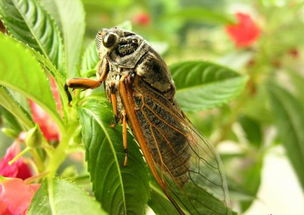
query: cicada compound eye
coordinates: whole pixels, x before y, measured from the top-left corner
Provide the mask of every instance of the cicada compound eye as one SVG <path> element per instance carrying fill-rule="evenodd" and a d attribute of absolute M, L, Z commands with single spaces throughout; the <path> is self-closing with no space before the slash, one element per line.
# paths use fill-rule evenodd
<path fill-rule="evenodd" d="M 108 32 L 110 33 L 107 33 L 104 37 L 102 41 L 104 46 L 107 48 L 109 48 L 115 45 L 118 39 L 118 35 L 114 33 Z"/>

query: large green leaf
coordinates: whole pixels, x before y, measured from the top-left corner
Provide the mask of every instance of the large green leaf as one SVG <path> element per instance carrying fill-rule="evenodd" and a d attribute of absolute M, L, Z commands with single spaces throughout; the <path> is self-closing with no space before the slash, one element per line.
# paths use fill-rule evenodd
<path fill-rule="evenodd" d="M 186 8 L 178 10 L 178 11 L 167 14 L 162 18 L 165 19 L 176 19 L 182 21 L 193 21 L 209 23 L 224 24 L 229 24 L 234 22 L 234 19 L 229 15 L 222 12 L 213 11 L 209 9 L 205 8 L 200 8 L 196 7 L 194 8 Z"/>
<path fill-rule="evenodd" d="M 77 186 L 75 184 L 62 180 L 55 180 L 50 182 L 53 184 L 47 183 L 43 183 L 41 187 L 35 195 L 33 199 L 29 210 L 27 214 L 30 215 L 66 215 L 70 214 L 77 215 L 107 215 L 100 207 L 97 201 L 91 197 Z"/>
<path fill-rule="evenodd" d="M 297 175 L 301 185 L 304 191 L 304 168 L 303 166 L 304 160 L 304 113 L 303 102 L 298 100 L 290 93 L 286 90 L 274 84 L 273 84 L 268 87 L 271 103 L 271 105 L 276 123 L 277 129 L 287 153 L 287 155 Z"/>
<path fill-rule="evenodd" d="M 68 74 L 68 78 L 71 78 L 79 76 L 79 72 L 77 67 L 80 63 L 80 56 L 83 39 L 85 28 L 85 15 L 84 11 L 83 6 L 80 0 L 41 0 L 43 5 L 51 14 L 55 19 L 61 28 L 63 34 L 65 53 L 66 69 Z"/>
<path fill-rule="evenodd" d="M 47 77 L 37 60 L 32 56 L 32 52 L 18 42 L 11 38 L 0 34 L 0 47 L 7 52 L 0 52 L 0 85 L 10 88 L 33 100 L 37 103 L 49 113 L 57 122 L 59 126 L 62 126 L 62 121 L 56 110 L 56 106 L 54 100 L 54 98 L 51 92 L 49 82 Z"/>
<path fill-rule="evenodd" d="M 184 111 L 199 111 L 216 107 L 229 102 L 232 99 L 239 95 L 239 93 L 243 90 L 247 80 L 247 76 L 243 76 L 228 68 L 208 62 L 200 61 L 188 61 L 190 62 L 185 62 L 173 64 L 170 68 L 177 90 L 177 94 L 176 97 L 179 104 Z"/>
<path fill-rule="evenodd" d="M 96 67 L 99 61 L 99 56 L 98 54 L 95 40 L 93 41 L 91 41 L 85 51 L 82 59 L 81 68 L 81 76 L 84 77 L 88 77 L 96 73 Z"/>
<path fill-rule="evenodd" d="M 63 51 L 62 47 L 62 43 L 59 30 L 55 22 L 38 3 L 36 0 L 0 0 L 0 12 L 1 18 L 9 32 L 16 38 L 27 44 L 31 47 L 40 52 L 45 56 L 51 60 L 54 65 L 58 68 L 62 66 L 62 55 Z"/>
<path fill-rule="evenodd" d="M 122 133 L 120 127 L 112 128 L 113 116 L 111 111 L 105 98 L 101 96 L 96 96 L 87 100 L 80 110 L 80 119 L 82 127 L 83 141 L 86 147 L 86 159 L 88 163 L 88 169 L 90 174 L 94 192 L 97 200 L 100 201 L 104 209 L 111 215 L 130 214 L 135 214 L 140 215 L 145 214 L 145 210 L 149 195 L 149 189 L 147 171 L 145 164 L 140 153 L 137 145 L 133 140 L 132 136 L 128 135 L 128 164 L 125 168 L 123 165 L 124 156 L 122 142 Z"/>

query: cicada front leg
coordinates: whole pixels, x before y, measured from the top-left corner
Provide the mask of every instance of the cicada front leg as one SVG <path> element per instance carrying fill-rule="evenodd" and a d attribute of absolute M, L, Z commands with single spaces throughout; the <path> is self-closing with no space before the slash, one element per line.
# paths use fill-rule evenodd
<path fill-rule="evenodd" d="M 82 89 L 84 90 L 89 89 L 93 89 L 99 87 L 105 80 L 109 71 L 109 66 L 107 62 L 105 61 L 100 61 L 100 63 L 98 65 L 98 74 L 100 75 L 98 79 L 98 80 L 91 79 L 87 78 L 74 78 L 67 80 L 67 81 L 64 87 L 68 97 L 69 103 L 71 102 L 72 98 L 72 97 L 68 89 L 68 88 L 77 89 Z"/>

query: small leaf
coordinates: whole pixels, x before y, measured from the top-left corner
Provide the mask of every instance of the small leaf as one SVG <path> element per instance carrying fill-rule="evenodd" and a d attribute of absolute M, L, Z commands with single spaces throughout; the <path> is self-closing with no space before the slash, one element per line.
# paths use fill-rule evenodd
<path fill-rule="evenodd" d="M 256 197 L 261 183 L 262 170 L 263 166 L 263 159 L 258 157 L 254 159 L 250 159 L 248 155 L 247 160 L 245 157 L 244 163 L 246 166 L 243 171 L 242 174 L 243 179 L 242 180 L 242 186 L 246 192 L 247 193 L 251 195 Z M 252 204 L 252 203 L 257 199 L 254 198 L 242 201 L 241 200 L 241 204 L 242 212 L 246 211 Z"/>
<path fill-rule="evenodd" d="M 59 30 L 56 24 L 46 12 L 38 3 L 36 0 L 0 0 L 0 12 L 1 18 L 9 32 L 16 38 L 21 41 L 27 44 L 34 49 L 38 51 L 51 60 L 52 63 L 59 69 L 62 65 L 62 55 L 63 51 L 61 38 Z"/>
<path fill-rule="evenodd" d="M 105 98 L 101 96 L 93 96 L 87 100 L 80 110 L 80 118 L 82 129 L 83 141 L 86 147 L 86 159 L 88 163 L 88 168 L 93 186 L 93 190 L 98 201 L 100 201 L 104 209 L 111 215 L 130 214 L 136 214 L 140 215 L 145 214 L 146 205 L 149 195 L 149 190 L 147 170 L 141 154 L 137 145 L 133 140 L 132 136 L 128 135 L 128 166 L 123 167 L 124 153 L 122 142 L 122 134 L 120 126 L 117 125 L 115 129 L 110 126 L 114 122 L 112 112 Z"/>
<path fill-rule="evenodd" d="M 239 121 L 245 133 L 247 140 L 253 145 L 258 147 L 261 146 L 262 142 L 262 138 L 263 138 L 261 125 L 254 119 L 248 116 L 244 115 L 239 118 Z"/>
<path fill-rule="evenodd" d="M 0 34 L 0 46 L 3 50 L 7 50 L 5 53 L 3 52 L 0 53 L 0 85 L 10 88 L 33 100 L 37 103 L 50 114 L 57 123 L 61 126 L 62 122 L 61 118 L 58 114 L 54 100 L 53 96 L 50 89 L 50 85 L 47 77 L 40 65 L 37 61 L 32 55 L 31 51 L 27 49 L 12 38 Z"/>
<path fill-rule="evenodd" d="M 1 102 L 0 111 L 0 116 L 2 131 L 3 133 L 3 129 L 8 129 L 9 133 L 13 135 L 12 137 L 17 138 L 17 137 L 22 130 L 22 128 L 16 117 L 11 113 L 9 111 L 2 107 L 2 103 Z M 1 88 L 3 87 L 0 87 L 0 101 L 2 96 L 1 93 Z"/>
<path fill-rule="evenodd" d="M 293 95 L 286 90 L 272 83 L 268 88 L 271 104 L 272 109 L 275 117 L 274 117 L 279 134 L 287 153 L 287 155 L 298 177 L 300 183 L 304 191 L 304 168 L 303 170 L 304 157 L 304 109 L 301 101 L 297 100 Z"/>
<path fill-rule="evenodd" d="M 87 75 L 88 71 L 95 70 L 95 74 L 96 72 L 96 67 L 99 61 L 99 57 L 98 54 L 95 40 L 93 41 L 91 41 L 85 51 L 82 59 L 81 70 L 81 76 L 84 77 L 88 77 Z"/>
<path fill-rule="evenodd" d="M 69 79 L 70 78 L 79 77 L 78 66 L 80 62 L 80 56 L 82 45 L 85 28 L 85 15 L 84 11 L 83 6 L 80 0 L 41 0 L 43 5 L 51 14 L 55 19 L 59 25 L 63 33 L 64 45 L 65 50 L 64 51 L 67 75 Z"/>
<path fill-rule="evenodd" d="M 181 9 L 175 12 L 167 14 L 162 18 L 165 19 L 176 19 L 182 21 L 194 21 L 207 23 L 216 24 L 230 24 L 234 22 L 234 20 L 232 16 L 224 14 L 223 12 L 219 12 L 210 10 L 211 9 L 201 8 L 196 7 L 194 8 L 187 8 Z"/>
<path fill-rule="evenodd" d="M 0 86 L 0 103 L 3 108 L 5 108 L 5 110 L 12 114 L 18 121 L 17 123 L 14 123 L 15 119 L 13 119 L 10 117 L 12 119 L 6 118 L 6 119 L 12 122 L 12 127 L 16 127 L 18 130 L 21 128 L 18 129 L 19 126 L 18 126 L 20 122 L 20 124 L 24 130 L 27 130 L 34 126 L 34 124 L 31 119 L 30 115 L 28 113 L 11 95 L 8 90 L 7 90 L 3 87 Z M 8 117 L 6 113 L 5 115 Z M 1 63 L 1 59 L 0 61 Z"/>
<path fill-rule="evenodd" d="M 77 186 L 69 182 L 62 180 L 55 180 L 50 182 L 53 184 L 47 183 L 43 183 L 41 187 L 35 195 L 32 201 L 31 205 L 27 214 L 30 215 L 50 215 L 54 214 L 59 215 L 65 215 L 69 214 L 78 215 L 88 215 L 86 214 L 95 215 L 107 215 L 100 207 L 96 200 L 91 197 Z"/>
<path fill-rule="evenodd" d="M 199 111 L 212 108 L 217 107 L 228 102 L 240 94 L 240 93 L 244 88 L 247 80 L 247 76 L 243 76 L 228 68 L 208 62 L 200 61 L 190 61 L 174 64 L 170 68 L 177 90 L 176 98 L 178 103 L 184 111 Z"/>

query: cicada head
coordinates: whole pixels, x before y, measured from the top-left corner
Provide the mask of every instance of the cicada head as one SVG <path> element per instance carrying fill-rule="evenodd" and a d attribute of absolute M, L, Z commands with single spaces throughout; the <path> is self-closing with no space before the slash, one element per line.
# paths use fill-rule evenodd
<path fill-rule="evenodd" d="M 104 28 L 96 34 L 96 43 L 100 58 L 106 57 L 111 63 L 121 66 L 121 67 L 134 68 L 139 59 L 147 52 L 148 46 L 141 36 L 129 31 L 127 31 L 117 27 L 114 27 L 109 29 Z"/>

